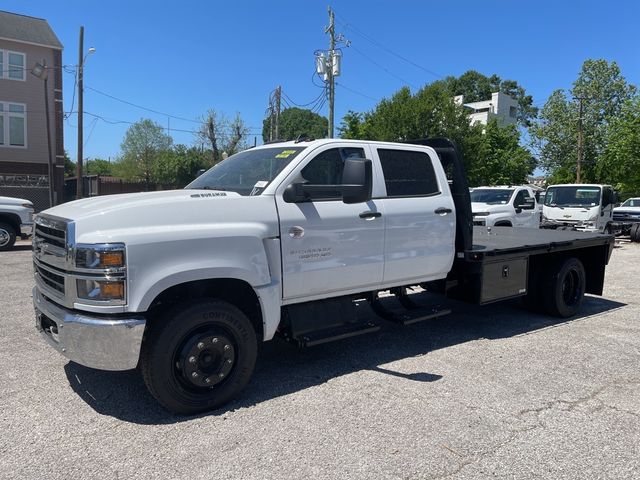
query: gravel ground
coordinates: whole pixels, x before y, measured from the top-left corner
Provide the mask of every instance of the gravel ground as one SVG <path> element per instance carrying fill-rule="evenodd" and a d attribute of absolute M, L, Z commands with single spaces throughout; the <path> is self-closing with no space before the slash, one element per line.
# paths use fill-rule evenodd
<path fill-rule="evenodd" d="M 453 315 L 403 328 L 390 326 L 377 333 L 301 351 L 276 340 L 262 345 L 255 377 L 241 398 L 221 410 L 197 417 L 176 417 L 162 410 L 146 391 L 137 372 L 99 372 L 70 363 L 44 343 L 35 330 L 30 294 L 32 279 L 29 245 L 23 243 L 19 250 L 0 253 L 0 365 L 0 479 L 177 478 L 202 479 L 306 479 L 434 479 L 535 478 L 564 479 L 640 479 L 640 327 L 638 303 L 640 285 L 637 279 L 640 245 L 623 243 L 614 251 L 608 272 L 604 297 L 587 297 L 581 316 L 565 322 L 525 312 L 515 303 L 480 308 L 453 303 Z"/>

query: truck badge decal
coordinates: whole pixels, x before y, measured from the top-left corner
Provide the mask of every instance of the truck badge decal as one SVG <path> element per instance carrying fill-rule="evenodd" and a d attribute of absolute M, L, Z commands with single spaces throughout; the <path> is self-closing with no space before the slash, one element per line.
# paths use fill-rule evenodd
<path fill-rule="evenodd" d="M 322 260 L 332 256 L 332 247 L 323 247 L 321 248 L 313 248 L 296 250 L 292 250 L 288 253 L 293 256 L 297 256 L 298 260 L 304 260 L 309 261 L 318 260 Z"/>
<path fill-rule="evenodd" d="M 228 195 L 224 192 L 213 192 L 209 193 L 195 194 L 190 195 L 192 199 L 193 198 L 204 198 L 215 197 L 226 196 Z"/>

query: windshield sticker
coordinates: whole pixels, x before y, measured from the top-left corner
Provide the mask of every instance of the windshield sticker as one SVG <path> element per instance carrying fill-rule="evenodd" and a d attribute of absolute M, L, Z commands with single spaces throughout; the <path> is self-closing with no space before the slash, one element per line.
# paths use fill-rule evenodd
<path fill-rule="evenodd" d="M 275 154 L 275 158 L 287 158 L 292 155 L 296 153 L 298 153 L 294 150 L 285 150 L 280 153 L 276 155 Z"/>

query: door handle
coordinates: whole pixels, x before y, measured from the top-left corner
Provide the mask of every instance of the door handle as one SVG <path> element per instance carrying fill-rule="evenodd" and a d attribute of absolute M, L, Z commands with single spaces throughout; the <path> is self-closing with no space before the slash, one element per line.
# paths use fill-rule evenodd
<path fill-rule="evenodd" d="M 447 214 L 452 212 L 453 210 L 449 208 L 441 207 L 434 211 L 435 214 L 443 216 Z"/>
<path fill-rule="evenodd" d="M 367 211 L 369 212 L 363 212 L 359 214 L 359 217 L 363 219 L 370 220 L 376 218 L 378 218 L 382 216 L 382 212 Z"/>

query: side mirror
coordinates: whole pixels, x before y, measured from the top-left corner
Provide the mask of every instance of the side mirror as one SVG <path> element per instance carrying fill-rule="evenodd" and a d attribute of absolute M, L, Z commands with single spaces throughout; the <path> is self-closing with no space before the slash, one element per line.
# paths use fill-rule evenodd
<path fill-rule="evenodd" d="M 535 199 L 532 197 L 526 197 L 523 202 L 514 206 L 515 209 L 534 209 L 535 205 Z"/>
<path fill-rule="evenodd" d="M 345 161 L 342 179 L 342 188 L 343 202 L 346 204 L 352 204 L 366 202 L 371 199 L 372 191 L 372 164 L 371 160 L 365 159 L 358 159 L 352 158 Z"/>
<path fill-rule="evenodd" d="M 294 183 L 287 186 L 283 193 L 283 200 L 288 203 L 300 203 L 308 201 L 314 198 L 334 198 L 342 196 L 343 202 L 347 204 L 360 203 L 371 200 L 372 184 L 372 167 L 371 160 L 363 159 L 348 159 L 345 161 L 342 178 L 342 183 L 338 185 L 318 185 L 306 183 Z"/>

